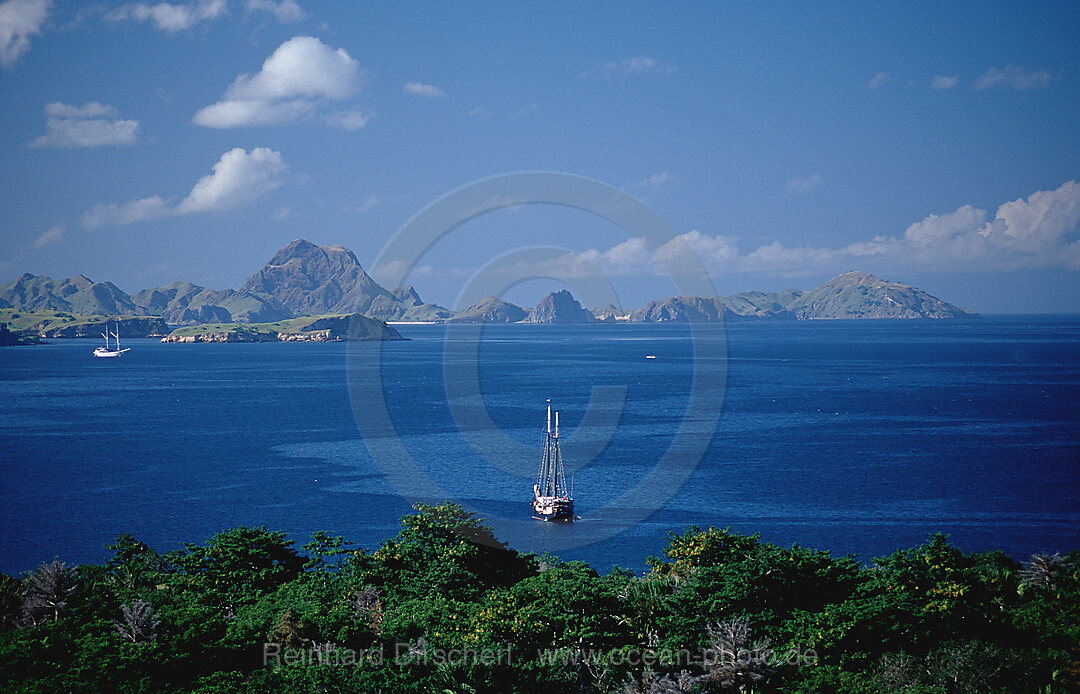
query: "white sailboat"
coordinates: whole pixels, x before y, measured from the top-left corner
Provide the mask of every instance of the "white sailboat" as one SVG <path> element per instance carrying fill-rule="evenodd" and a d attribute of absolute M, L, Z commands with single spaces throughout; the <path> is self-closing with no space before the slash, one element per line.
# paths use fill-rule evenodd
<path fill-rule="evenodd" d="M 563 462 L 559 445 L 558 422 L 558 412 L 555 413 L 555 427 L 552 431 L 550 398 L 547 402 L 547 424 L 544 449 L 538 473 L 538 482 L 534 486 L 534 498 L 532 504 L 534 516 L 537 520 L 573 522 L 574 518 L 574 504 L 572 491 L 567 488 Z"/>
<path fill-rule="evenodd" d="M 120 327 L 117 324 L 115 332 L 110 332 L 106 323 L 106 332 L 101 334 L 105 340 L 105 345 L 94 348 L 93 355 L 96 357 L 106 358 L 111 357 L 121 357 L 125 352 L 130 350 L 130 348 L 125 348 L 121 349 L 118 332 Z M 111 349 L 109 338 L 111 334 L 115 339 L 115 349 Z"/>

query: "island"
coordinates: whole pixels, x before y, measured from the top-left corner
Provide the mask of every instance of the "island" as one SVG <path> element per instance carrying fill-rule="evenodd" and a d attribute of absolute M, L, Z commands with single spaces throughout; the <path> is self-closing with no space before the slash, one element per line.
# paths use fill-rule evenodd
<path fill-rule="evenodd" d="M 384 341 L 407 340 L 398 331 L 384 322 L 359 314 L 310 316 L 267 323 L 223 323 L 188 326 L 176 329 L 161 339 L 162 343 L 250 342 L 329 342 L 352 341 Z"/>
<path fill-rule="evenodd" d="M 789 289 L 770 292 L 748 291 L 726 296 L 672 296 L 632 310 L 610 305 L 599 308 L 584 307 L 567 289 L 551 292 L 530 309 L 491 295 L 459 312 L 423 301 L 414 287 L 405 285 L 389 291 L 366 273 L 353 252 L 339 245 L 320 246 L 300 238 L 283 247 L 238 289 L 209 289 L 185 280 L 128 295 L 111 282 L 95 282 L 82 275 L 60 280 L 28 273 L 0 287 L 0 322 L 8 322 L 12 333 L 43 338 L 83 338 L 100 336 L 111 323 L 122 337 L 164 337 L 164 342 L 227 342 L 377 340 L 403 339 L 388 323 L 610 324 L 688 322 L 886 319 L 976 319 L 979 314 L 946 302 L 918 288 L 857 271 L 845 272 L 808 291 Z"/>

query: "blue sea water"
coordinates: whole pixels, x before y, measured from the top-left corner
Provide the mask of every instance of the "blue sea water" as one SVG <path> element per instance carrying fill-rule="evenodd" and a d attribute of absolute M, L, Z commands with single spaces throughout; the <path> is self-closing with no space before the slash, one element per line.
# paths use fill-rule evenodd
<path fill-rule="evenodd" d="M 698 328 L 673 325 L 487 326 L 482 329 L 419 325 L 399 326 L 409 341 L 379 344 L 169 344 L 135 339 L 122 359 L 92 359 L 93 340 L 0 350 L 0 570 L 15 574 L 57 557 L 68 562 L 101 562 L 109 555 L 103 546 L 127 531 L 163 552 L 237 525 L 265 525 L 302 542 L 319 529 L 371 548 L 397 532 L 399 517 L 433 489 L 480 512 L 514 548 L 585 560 L 603 572 L 615 565 L 641 570 L 648 555 L 661 553 L 669 531 L 709 525 L 762 534 L 765 540 L 854 554 L 864 560 L 918 544 L 939 530 L 967 551 L 1001 549 L 1015 557 L 1080 548 L 1080 318 L 1076 317 L 999 316 L 964 322 L 920 321 L 753 322 Z M 581 521 L 571 526 L 532 522 L 528 506 L 537 466 L 547 397 L 560 412 L 560 429 Z"/>

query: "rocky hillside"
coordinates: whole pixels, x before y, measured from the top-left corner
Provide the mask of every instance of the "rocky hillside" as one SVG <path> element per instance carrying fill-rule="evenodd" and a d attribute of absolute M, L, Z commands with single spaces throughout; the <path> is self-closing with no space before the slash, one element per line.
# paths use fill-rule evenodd
<path fill-rule="evenodd" d="M 857 272 L 848 272 L 832 279 L 814 289 L 795 298 L 785 307 L 799 319 L 953 319 L 978 317 L 975 312 L 947 303 L 916 288 L 895 282 L 887 282 L 867 273 Z"/>
<path fill-rule="evenodd" d="M 121 338 L 131 338 L 167 335 L 170 329 L 162 318 L 152 317 L 89 315 L 77 314 L 49 310 L 31 311 L 20 309 L 5 308 L 0 310 L 0 323 L 6 323 L 12 332 L 22 335 L 49 338 L 99 338 L 108 325 L 110 332 L 119 331 Z"/>
<path fill-rule="evenodd" d="M 150 315 L 159 315 L 171 325 L 186 325 L 210 323 L 249 322 L 253 323 L 274 321 L 292 317 L 291 313 L 280 305 L 270 295 L 241 290 L 212 290 L 187 282 L 177 282 L 166 286 L 144 290 L 136 293 L 132 298 L 138 308 Z"/>
<path fill-rule="evenodd" d="M 453 315 L 448 322 L 471 323 L 515 323 L 524 320 L 529 314 L 526 309 L 493 296 L 490 296 Z"/>
<path fill-rule="evenodd" d="M 241 290 L 267 296 L 295 316 L 346 313 L 360 313 L 383 320 L 432 320 L 449 317 L 451 312 L 438 306 L 423 304 L 412 287 L 405 287 L 391 292 L 380 285 L 369 276 L 351 251 L 339 245 L 320 246 L 299 238 L 279 250 L 264 267 L 248 278 Z"/>
<path fill-rule="evenodd" d="M 310 316 L 268 323 L 243 324 L 239 323 L 198 325 L 178 328 L 162 338 L 161 342 L 182 343 L 233 342 L 272 342 L 276 341 L 295 342 L 380 341 L 405 340 L 394 328 L 381 321 L 359 314 L 347 315 Z"/>
<path fill-rule="evenodd" d="M 0 307 L 9 307 L 30 311 L 50 310 L 82 314 L 110 315 L 135 315 L 139 311 L 129 296 L 110 282 L 95 282 L 82 275 L 60 280 L 26 273 L 14 281 L 0 286 Z"/>
<path fill-rule="evenodd" d="M 592 313 L 582 307 L 569 291 L 561 290 L 550 294 L 545 297 L 534 307 L 525 320 L 526 323 L 545 324 L 572 324 L 589 323 L 595 320 Z"/>
<path fill-rule="evenodd" d="M 662 301 L 655 301 L 631 313 L 630 320 L 636 322 L 694 321 L 699 322 L 751 319 L 787 320 L 863 319 L 958 319 L 978 317 L 977 313 L 952 305 L 911 286 L 885 281 L 863 272 L 849 272 L 834 278 L 807 292 L 792 289 L 769 293 L 753 291 L 728 296 L 721 299 L 702 297 L 672 297 Z"/>
<path fill-rule="evenodd" d="M 367 312 L 374 302 L 381 305 L 397 304 L 397 298 L 369 277 L 351 251 L 339 245 L 319 246 L 300 238 L 282 248 L 263 267 L 248 278 L 242 289 L 267 295 L 294 315 L 315 315 L 348 312 Z"/>
<path fill-rule="evenodd" d="M 710 322 L 738 318 L 720 299 L 690 296 L 679 296 L 666 299 L 662 301 L 652 301 L 644 307 L 631 311 L 629 321 L 634 322 Z"/>
<path fill-rule="evenodd" d="M 796 317 L 787 307 L 804 293 L 790 288 L 781 292 L 770 292 L 750 291 L 724 297 L 722 301 L 731 311 L 741 317 L 771 319 L 792 319 Z"/>

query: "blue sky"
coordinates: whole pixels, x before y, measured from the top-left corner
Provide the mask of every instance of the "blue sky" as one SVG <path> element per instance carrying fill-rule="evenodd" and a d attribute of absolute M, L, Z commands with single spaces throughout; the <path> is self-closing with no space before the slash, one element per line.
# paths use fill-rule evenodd
<path fill-rule="evenodd" d="M 149 4 L 4 0 L 0 10 L 0 282 L 29 273 L 111 280 L 129 292 L 182 279 L 213 288 L 237 287 L 281 246 L 295 238 L 348 246 L 368 268 L 397 230 L 434 199 L 478 179 L 515 171 L 558 171 L 599 180 L 647 203 L 700 255 L 719 293 L 808 287 L 854 268 L 914 285 L 980 312 L 1080 311 L 1080 14 L 1073 3 L 696 3 L 421 3 L 378 7 L 299 0 L 218 0 Z M 584 260 L 608 276 L 624 307 L 671 294 L 672 284 L 655 258 L 665 254 L 593 214 L 563 207 L 529 205 L 493 212 L 463 224 L 431 249 L 408 278 L 426 300 L 453 306 L 467 279 L 498 255 L 539 245 L 565 248 L 571 256 L 519 264 L 520 281 L 506 297 L 530 305 Z"/>

